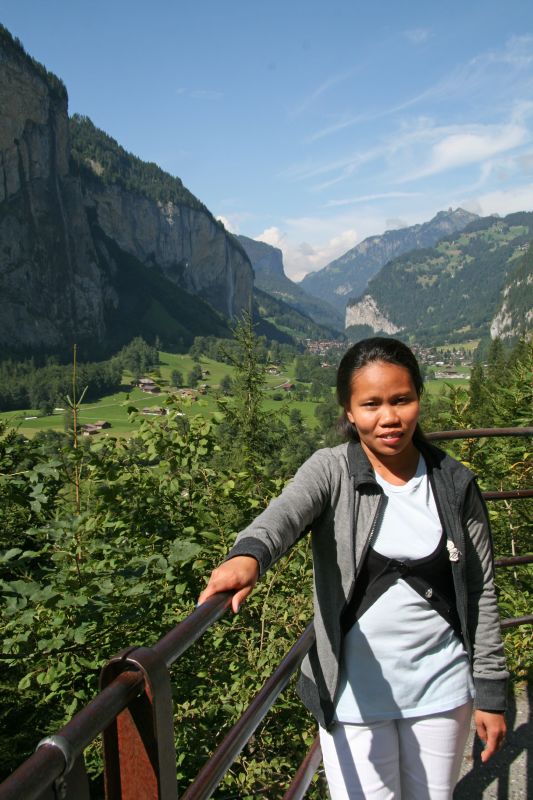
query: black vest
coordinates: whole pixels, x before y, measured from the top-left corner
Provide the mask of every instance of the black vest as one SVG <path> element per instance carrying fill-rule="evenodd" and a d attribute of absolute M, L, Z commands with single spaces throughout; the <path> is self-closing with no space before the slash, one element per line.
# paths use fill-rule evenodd
<path fill-rule="evenodd" d="M 446 536 L 444 530 L 434 552 L 425 557 L 405 562 L 384 556 L 369 547 L 358 578 L 356 587 L 349 604 L 343 612 L 341 620 L 344 635 L 352 626 L 372 605 L 375 601 L 395 583 L 398 578 L 402 578 L 421 596 L 447 621 L 461 639 L 460 625 L 456 607 L 454 587 L 450 559 L 446 546 Z"/>

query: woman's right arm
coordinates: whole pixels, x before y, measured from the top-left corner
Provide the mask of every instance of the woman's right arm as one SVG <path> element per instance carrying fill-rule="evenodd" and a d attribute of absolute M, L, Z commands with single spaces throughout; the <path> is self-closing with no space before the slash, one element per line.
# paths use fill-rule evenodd
<path fill-rule="evenodd" d="M 236 591 L 231 607 L 235 613 L 242 602 L 251 592 L 259 577 L 278 560 L 321 513 L 330 496 L 330 451 L 326 449 L 316 452 L 304 463 L 284 489 L 254 521 L 239 534 L 227 560 L 214 570 L 205 589 L 199 597 L 199 603 L 203 603 L 209 597 L 217 592 Z"/>
<path fill-rule="evenodd" d="M 233 612 L 237 613 L 240 605 L 252 591 L 259 576 L 259 564 L 255 558 L 248 556 L 236 556 L 224 562 L 212 572 L 207 585 L 199 597 L 198 604 L 202 604 L 211 596 L 217 593 L 227 591 L 236 591 L 231 604 Z"/>

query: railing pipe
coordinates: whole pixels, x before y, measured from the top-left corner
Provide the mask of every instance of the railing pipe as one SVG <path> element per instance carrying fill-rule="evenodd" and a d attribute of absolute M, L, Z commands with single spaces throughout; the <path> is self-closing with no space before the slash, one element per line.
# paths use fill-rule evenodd
<path fill-rule="evenodd" d="M 496 567 L 508 567 L 517 565 L 521 565 L 529 563 L 533 563 L 533 554 L 529 554 L 527 555 L 516 556 L 508 557 L 504 557 L 496 559 L 494 563 Z"/>
<path fill-rule="evenodd" d="M 218 785 L 225 774 L 288 682 L 291 676 L 298 667 L 315 639 L 314 627 L 310 623 L 296 643 L 290 650 L 238 721 L 229 732 L 183 795 L 181 800 L 207 800 Z"/>
<path fill-rule="evenodd" d="M 521 617 L 511 618 L 505 619 L 501 621 L 501 628 L 504 629 L 515 627 L 528 624 L 533 624 L 533 615 L 526 615 Z"/>
<path fill-rule="evenodd" d="M 428 440 L 445 440 L 479 438 L 487 438 L 507 436 L 533 436 L 533 427 L 511 427 L 507 428 L 485 428 L 465 429 L 446 431 L 438 431 L 424 434 Z"/>
<path fill-rule="evenodd" d="M 143 680 L 140 673 L 124 672 L 111 684 L 75 715 L 57 734 L 65 739 L 70 746 L 73 762 L 84 750 L 143 689 Z M 12 773 L 0 786 L 0 800 L 36 800 L 42 795 L 44 787 L 49 786 L 64 773 L 67 766 L 63 754 L 57 747 L 46 745 L 41 747 Z"/>
<path fill-rule="evenodd" d="M 319 737 L 317 736 L 307 754 L 301 763 L 287 791 L 283 796 L 283 800 L 302 800 L 305 796 L 307 790 L 319 766 L 322 759 L 322 754 Z"/>
<path fill-rule="evenodd" d="M 169 667 L 215 622 L 222 616 L 230 605 L 234 592 L 221 592 L 211 597 L 204 603 L 196 609 L 151 648 L 162 658 Z"/>
<path fill-rule="evenodd" d="M 482 492 L 484 499 L 490 501 L 500 501 L 514 499 L 521 499 L 533 497 L 533 489 L 514 489 L 516 490 L 498 491 L 486 491 Z"/>

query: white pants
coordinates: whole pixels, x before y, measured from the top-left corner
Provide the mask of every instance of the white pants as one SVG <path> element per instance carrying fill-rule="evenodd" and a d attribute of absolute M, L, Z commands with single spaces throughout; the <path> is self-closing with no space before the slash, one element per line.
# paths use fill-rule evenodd
<path fill-rule="evenodd" d="M 320 727 L 320 739 L 326 776 L 332 800 L 428 800 L 450 800 L 458 777 L 469 729 L 472 705 L 470 701 L 454 710 L 433 715 L 412 718 L 387 720 L 366 724 L 346 724 L 336 723 L 330 732 Z"/>

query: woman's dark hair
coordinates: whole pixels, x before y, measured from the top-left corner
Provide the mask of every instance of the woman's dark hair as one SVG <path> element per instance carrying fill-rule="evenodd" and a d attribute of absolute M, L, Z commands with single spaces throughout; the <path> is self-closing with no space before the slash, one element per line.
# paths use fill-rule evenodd
<path fill-rule="evenodd" d="M 351 400 L 353 378 L 356 372 L 371 363 L 378 362 L 383 362 L 400 366 L 408 370 L 419 399 L 423 391 L 423 380 L 417 360 L 410 348 L 402 342 L 393 338 L 381 337 L 372 337 L 361 341 L 351 347 L 344 355 L 338 368 L 336 389 L 338 403 L 343 407 L 343 415 L 339 424 L 341 431 L 345 438 L 359 441 L 359 436 L 355 427 L 348 419 L 346 412 Z M 424 436 L 418 423 L 414 435 L 414 441 L 424 441 Z"/>

